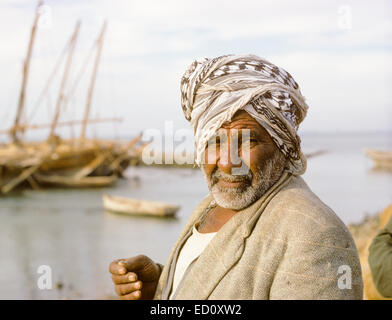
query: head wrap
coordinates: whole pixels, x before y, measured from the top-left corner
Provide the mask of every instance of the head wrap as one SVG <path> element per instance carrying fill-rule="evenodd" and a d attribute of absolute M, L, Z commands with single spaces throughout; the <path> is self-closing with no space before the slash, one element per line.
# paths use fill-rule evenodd
<path fill-rule="evenodd" d="M 306 171 L 306 160 L 301 151 L 299 138 L 296 132 L 300 124 L 305 117 L 308 107 L 298 85 L 288 72 L 257 56 L 248 54 L 249 55 L 226 55 L 211 59 L 196 60 L 190 65 L 181 80 L 181 102 L 184 114 L 194 130 L 196 153 L 196 163 L 200 165 L 209 139 L 215 135 L 217 131 L 225 122 L 229 122 L 236 112 L 242 109 L 249 113 L 260 125 L 266 129 L 277 146 L 289 160 L 289 166 L 288 170 L 294 174 L 299 175 Z"/>

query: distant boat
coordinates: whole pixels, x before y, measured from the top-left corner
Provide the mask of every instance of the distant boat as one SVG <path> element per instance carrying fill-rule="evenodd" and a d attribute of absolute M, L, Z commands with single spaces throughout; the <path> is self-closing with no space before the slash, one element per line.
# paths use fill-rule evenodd
<path fill-rule="evenodd" d="M 365 149 L 365 154 L 374 161 L 375 167 L 382 168 L 392 169 L 392 151 L 383 150 Z"/>
<path fill-rule="evenodd" d="M 315 151 L 307 153 L 304 154 L 307 159 L 312 158 L 317 156 L 322 155 L 328 152 L 326 151 L 328 150 L 318 150 L 316 151 Z"/>
<path fill-rule="evenodd" d="M 41 185 L 63 187 L 75 188 L 79 188 L 92 187 L 90 188 L 106 187 L 112 185 L 117 179 L 117 175 L 105 176 L 90 176 L 80 177 L 60 175 L 55 175 L 35 174 L 34 177 L 37 182 Z"/>
<path fill-rule="evenodd" d="M 103 195 L 103 205 L 105 209 L 109 211 L 127 214 L 134 215 L 147 215 L 152 216 L 163 217 L 174 216 L 178 210 L 179 210 L 180 206 L 172 204 L 161 202 L 142 200 L 131 198 L 122 197 L 110 195 Z"/>

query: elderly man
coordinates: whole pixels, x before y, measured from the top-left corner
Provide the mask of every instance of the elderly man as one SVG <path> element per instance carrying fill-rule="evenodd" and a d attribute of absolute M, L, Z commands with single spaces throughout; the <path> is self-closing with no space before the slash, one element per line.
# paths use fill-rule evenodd
<path fill-rule="evenodd" d="M 306 170 L 306 161 L 300 149 L 300 140 L 296 132 L 306 113 L 308 108 L 297 84 L 288 72 L 259 57 L 252 55 L 224 55 L 216 58 L 193 62 L 181 80 L 182 108 L 194 131 L 196 150 L 196 161 L 201 167 L 206 177 L 210 193 L 193 212 L 173 249 L 165 266 L 159 265 L 144 255 L 113 261 L 109 267 L 117 294 L 123 299 L 346 299 L 361 299 L 363 290 L 360 265 L 356 247 L 348 230 L 335 213 L 312 192 L 300 176 Z"/>

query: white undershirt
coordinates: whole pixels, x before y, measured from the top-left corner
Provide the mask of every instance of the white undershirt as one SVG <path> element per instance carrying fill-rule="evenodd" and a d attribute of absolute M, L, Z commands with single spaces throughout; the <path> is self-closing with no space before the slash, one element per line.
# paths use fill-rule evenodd
<path fill-rule="evenodd" d="M 188 267 L 194 260 L 198 258 L 203 251 L 214 236 L 215 236 L 216 232 L 210 233 L 202 233 L 198 232 L 194 224 L 192 234 L 187 240 L 183 246 L 180 252 L 179 256 L 177 260 L 173 282 L 172 290 L 169 299 L 173 299 L 172 298 L 184 274 Z"/>

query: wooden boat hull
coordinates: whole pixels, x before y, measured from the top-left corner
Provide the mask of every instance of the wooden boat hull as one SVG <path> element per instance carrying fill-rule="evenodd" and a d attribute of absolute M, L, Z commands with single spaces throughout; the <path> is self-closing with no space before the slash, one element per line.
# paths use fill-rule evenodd
<path fill-rule="evenodd" d="M 142 136 L 142 133 L 130 141 L 115 141 L 86 138 L 86 132 L 87 124 L 121 119 L 90 119 L 92 97 L 103 44 L 103 40 L 107 25 L 105 21 L 91 51 L 96 51 L 88 92 L 84 115 L 82 120 L 73 120 L 60 123 L 59 118 L 61 111 L 69 100 L 73 91 L 66 92 L 68 75 L 71 68 L 74 49 L 80 26 L 80 21 L 78 21 L 66 48 L 62 53 L 63 57 L 67 56 L 59 89 L 59 94 L 55 105 L 54 116 L 51 124 L 30 124 L 31 116 L 24 118 L 25 112 L 25 99 L 31 60 L 33 56 L 33 46 L 38 28 L 40 12 L 43 1 L 39 0 L 36 8 L 33 26 L 31 30 L 27 53 L 23 66 L 22 83 L 16 114 L 12 127 L 5 130 L 1 127 L 0 134 L 9 134 L 12 142 L 7 144 L 0 143 L 0 193 L 5 194 L 16 188 L 29 184 L 34 189 L 39 189 L 40 184 L 71 187 L 98 187 L 111 185 L 132 162 L 139 160 L 139 154 L 135 148 Z M 80 137 L 64 140 L 56 134 L 56 128 L 61 125 L 71 126 L 78 123 L 82 125 Z M 24 134 L 27 129 L 37 129 L 46 127 L 51 129 L 48 138 L 40 142 L 24 142 Z M 42 103 L 42 99 L 47 93 L 60 64 L 57 64 L 38 100 L 37 106 Z M 70 171 L 80 169 L 73 176 Z M 64 170 L 69 172 L 61 174 Z"/>
<path fill-rule="evenodd" d="M 36 174 L 32 175 L 36 181 L 41 185 L 51 186 L 66 187 L 74 188 L 97 187 L 106 187 L 111 185 L 115 183 L 118 177 L 114 175 L 112 176 L 91 176 L 76 178 L 73 176 L 50 175 Z"/>
<path fill-rule="evenodd" d="M 32 186 L 36 190 L 41 185 L 67 187 L 99 187 L 108 186 L 115 182 L 115 176 L 121 177 L 128 166 L 134 165 L 135 160 L 139 160 L 139 153 L 132 147 L 140 140 L 140 135 L 128 143 L 106 140 L 63 140 L 53 151 L 47 143 L 27 143 L 20 147 L 12 144 L 0 147 L 0 193 L 7 193 L 16 187 Z M 35 166 L 34 173 L 29 170 Z"/>
<path fill-rule="evenodd" d="M 180 207 L 177 205 L 169 204 L 161 202 L 148 201 L 109 195 L 103 195 L 103 205 L 105 209 L 109 211 L 114 212 L 132 215 L 146 215 L 160 217 L 174 216 Z"/>
<path fill-rule="evenodd" d="M 392 169 L 392 151 L 386 151 L 370 149 L 365 149 L 365 153 L 368 157 L 374 161 L 375 167 L 382 168 Z"/>

